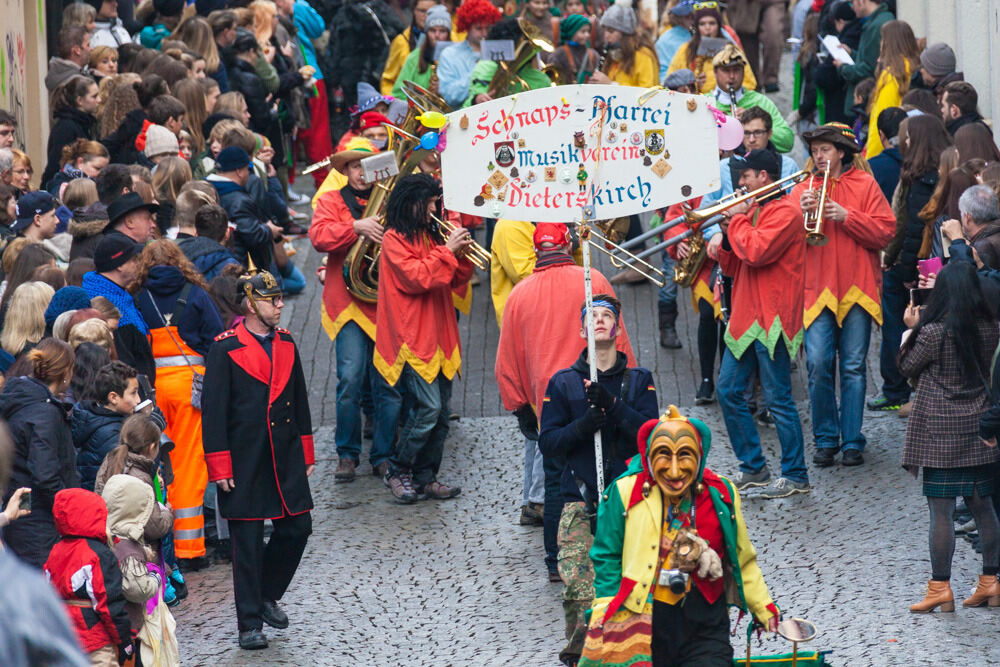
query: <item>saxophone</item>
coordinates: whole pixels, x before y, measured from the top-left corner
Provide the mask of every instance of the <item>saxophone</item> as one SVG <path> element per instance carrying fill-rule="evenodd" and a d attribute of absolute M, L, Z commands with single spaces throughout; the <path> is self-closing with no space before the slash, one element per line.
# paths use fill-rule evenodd
<path fill-rule="evenodd" d="M 688 238 L 689 250 L 688 256 L 677 261 L 674 270 L 674 280 L 680 287 L 690 287 L 695 281 L 707 258 L 707 245 L 699 228 Z"/>

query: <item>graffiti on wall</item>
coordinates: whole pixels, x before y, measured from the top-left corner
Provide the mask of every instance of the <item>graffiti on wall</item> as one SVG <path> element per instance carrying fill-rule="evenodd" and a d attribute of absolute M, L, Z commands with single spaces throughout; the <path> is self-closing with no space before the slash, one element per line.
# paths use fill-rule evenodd
<path fill-rule="evenodd" d="M 26 112 L 24 103 L 26 88 L 26 55 L 23 34 L 14 30 L 9 30 L 5 33 L 3 48 L 0 52 L 0 107 L 11 112 L 17 120 L 17 125 L 15 135 L 15 145 L 25 147 Z"/>

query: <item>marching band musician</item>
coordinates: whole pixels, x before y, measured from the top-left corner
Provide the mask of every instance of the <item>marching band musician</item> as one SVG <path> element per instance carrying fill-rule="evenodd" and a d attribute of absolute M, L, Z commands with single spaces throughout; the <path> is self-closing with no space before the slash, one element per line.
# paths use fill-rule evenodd
<path fill-rule="evenodd" d="M 465 41 L 454 44 L 443 51 L 439 60 L 438 74 L 440 82 L 439 93 L 452 108 L 460 108 L 468 97 L 470 80 L 473 71 L 480 59 L 481 41 L 485 38 L 490 27 L 502 18 L 501 12 L 488 0 L 465 0 L 457 10 L 457 22 L 456 27 L 459 32 L 467 32 Z"/>
<path fill-rule="evenodd" d="M 614 84 L 647 88 L 659 85 L 659 65 L 655 52 L 652 47 L 638 31 L 638 19 L 632 5 L 632 0 L 619 0 L 605 10 L 600 22 L 605 43 L 605 52 L 611 63 L 605 62 L 602 69 L 607 71 L 595 71 L 588 82 L 597 84 Z"/>
<path fill-rule="evenodd" d="M 397 180 L 387 203 L 379 282 L 374 364 L 378 372 L 375 379 L 382 391 L 396 393 L 395 402 L 400 403 L 399 395 L 404 392 L 410 408 L 391 457 L 386 481 L 396 501 L 403 504 L 413 504 L 418 498 L 447 499 L 459 495 L 461 488 L 440 483 L 437 477 L 449 428 L 451 385 L 461 366 L 460 338 L 452 298 L 452 288 L 468 282 L 473 272 L 473 265 L 464 255 L 473 242 L 468 229 L 455 227 L 443 245 L 439 244 L 433 228 L 432 213 L 440 214 L 441 186 L 429 174 L 413 174 Z"/>
<path fill-rule="evenodd" d="M 842 123 L 830 123 L 803 134 L 817 172 L 793 190 L 791 199 L 800 204 L 803 213 L 816 211 L 824 172 L 830 170 L 822 216 L 821 232 L 830 240 L 825 246 L 808 246 L 806 253 L 804 326 L 813 432 L 817 448 L 812 462 L 821 467 L 831 466 L 838 451 L 842 451 L 842 465 L 847 466 L 861 465 L 866 440 L 861 431 L 866 387 L 866 360 L 873 321 L 882 324 L 880 252 L 888 243 L 895 232 L 895 216 L 861 153 L 853 131 Z M 840 395 L 839 418 L 835 387 L 835 377 L 838 359 Z"/>
<path fill-rule="evenodd" d="M 427 10 L 424 36 L 421 47 L 413 50 L 406 58 L 391 93 L 394 98 L 406 100 L 402 85 L 403 81 L 410 81 L 438 95 L 440 83 L 436 73 L 435 53 L 438 43 L 450 42 L 452 21 L 445 5 L 437 4 Z"/>
<path fill-rule="evenodd" d="M 388 144 L 389 132 L 386 126 L 392 124 L 391 120 L 381 112 L 375 111 L 367 111 L 361 114 L 357 120 L 357 133 L 348 131 L 338 142 L 337 148 L 338 152 L 345 150 L 348 144 L 359 136 L 370 141 L 373 147 L 379 151 L 384 150 Z M 347 183 L 346 175 L 333 168 L 329 173 L 313 197 L 312 204 L 314 211 L 318 206 L 319 199 L 327 192 L 331 190 L 341 190 Z M 334 156 L 330 156 L 331 161 Z"/>
<path fill-rule="evenodd" d="M 385 475 L 398 416 L 398 407 L 391 401 L 376 401 L 374 406 L 365 405 L 374 377 L 372 357 L 376 332 L 376 305 L 357 298 L 348 291 L 343 272 L 346 254 L 360 237 L 377 243 L 382 241 L 383 228 L 376 217 L 362 217 L 373 187 L 365 183 L 360 160 L 378 152 L 367 139 L 356 137 L 332 157 L 332 166 L 348 180 L 341 189 L 328 191 L 319 198 L 309 232 L 310 240 L 318 251 L 328 253 L 323 294 L 322 325 L 335 344 L 337 366 L 336 419 L 335 442 L 339 459 L 334 481 L 349 482 L 354 479 L 362 448 L 362 413 L 378 412 L 374 419 L 374 437 L 370 457 L 374 475 Z"/>
<path fill-rule="evenodd" d="M 495 95 L 504 96 L 525 90 L 525 85 L 530 91 L 551 86 L 551 80 L 537 68 L 538 58 L 533 56 L 517 72 L 513 72 L 507 90 L 490 91 L 492 80 L 499 67 L 497 61 L 481 58 L 472 71 L 465 107 L 491 100 Z M 524 38 L 517 17 L 507 17 L 497 22 L 491 27 L 487 36 L 487 40 L 512 40 L 515 44 Z"/>
<path fill-rule="evenodd" d="M 725 236 L 718 252 L 720 267 L 725 274 L 733 277 L 732 311 L 725 337 L 726 346 L 719 375 L 718 398 L 734 452 L 740 460 L 740 474 L 734 479 L 738 490 L 768 486 L 761 497 L 777 498 L 810 491 L 804 457 L 802 428 L 791 390 L 790 365 L 802 341 L 803 294 L 805 243 L 802 214 L 796 202 L 779 192 L 762 203 L 751 199 L 734 205 L 725 211 L 721 226 Z M 782 451 L 781 476 L 773 481 L 761 448 L 759 435 L 745 397 L 745 389 L 756 371 L 759 375 L 768 405 L 773 415 Z M 753 150 L 745 157 L 735 158 L 740 174 L 739 185 L 752 192 L 778 180 L 781 164 L 776 154 L 768 150 Z"/>

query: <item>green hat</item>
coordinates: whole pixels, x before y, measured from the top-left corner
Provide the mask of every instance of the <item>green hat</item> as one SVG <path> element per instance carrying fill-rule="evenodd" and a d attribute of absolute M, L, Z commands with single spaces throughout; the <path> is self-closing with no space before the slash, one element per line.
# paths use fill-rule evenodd
<path fill-rule="evenodd" d="M 576 32 L 585 26 L 589 25 L 589 21 L 586 17 L 576 14 L 566 16 L 560 22 L 560 44 L 566 43 L 572 39 Z"/>

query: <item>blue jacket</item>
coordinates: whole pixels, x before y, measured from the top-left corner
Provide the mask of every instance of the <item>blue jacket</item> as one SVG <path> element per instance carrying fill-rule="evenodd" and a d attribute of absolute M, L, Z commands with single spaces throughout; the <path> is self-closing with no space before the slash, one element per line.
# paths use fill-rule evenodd
<path fill-rule="evenodd" d="M 596 468 L 593 435 L 582 428 L 581 421 L 589 407 L 584 391 L 584 380 L 590 378 L 585 349 L 571 368 L 558 371 L 549 381 L 542 406 L 539 447 L 544 456 L 565 456 L 567 464 L 562 476 L 561 489 L 565 502 L 588 501 L 596 507 L 597 495 Z M 607 421 L 601 430 L 606 485 L 626 471 L 628 459 L 637 453 L 637 435 L 642 423 L 658 417 L 658 404 L 651 372 L 642 367 L 628 368 L 625 353 L 618 352 L 617 361 L 610 370 L 598 373 L 598 382 L 619 399 L 608 413 Z M 586 485 L 587 499 L 582 496 L 579 481 Z"/>
<path fill-rule="evenodd" d="M 76 465 L 80 478 L 82 488 L 93 491 L 97 473 L 104 459 L 119 443 L 119 436 L 123 422 L 127 416 L 105 408 L 95 401 L 81 401 L 76 404 L 73 411 L 71 427 L 74 444 L 77 450 Z"/>
<path fill-rule="evenodd" d="M 189 260 L 194 264 L 208 282 L 218 276 L 227 265 L 232 264 L 239 265 L 240 263 L 226 247 L 214 240 L 204 237 L 185 237 L 177 239 L 178 246 Z"/>
<path fill-rule="evenodd" d="M 241 263 L 246 264 L 247 254 L 252 255 L 255 265 L 259 268 L 271 267 L 272 257 L 272 235 L 270 230 L 264 223 L 266 218 L 252 195 L 244 188 L 234 182 L 211 174 L 207 180 L 218 192 L 221 206 L 225 209 L 230 219 L 236 226 L 233 242 L 233 253 Z"/>
<path fill-rule="evenodd" d="M 326 28 L 325 23 L 320 15 L 304 0 L 295 0 L 293 17 L 294 23 L 298 31 L 298 41 L 307 64 L 315 68 L 314 78 L 318 80 L 323 79 L 323 74 L 319 67 L 315 50 L 312 40 L 320 37 Z"/>
<path fill-rule="evenodd" d="M 893 198 L 893 194 L 898 184 L 900 178 L 902 159 L 900 151 L 896 145 L 885 149 L 877 156 L 868 161 L 875 178 L 887 200 L 891 203 Z"/>
<path fill-rule="evenodd" d="M 142 315 L 151 330 L 164 326 L 161 314 L 164 318 L 178 310 L 177 300 L 187 281 L 179 269 L 173 266 L 158 265 L 151 268 L 142 290 L 136 294 L 136 301 Z M 192 285 L 187 299 L 187 303 L 179 320 L 170 324 L 177 327 L 177 331 L 183 341 L 194 350 L 205 356 L 216 335 L 226 331 L 218 310 L 208 293 L 196 285 Z"/>

